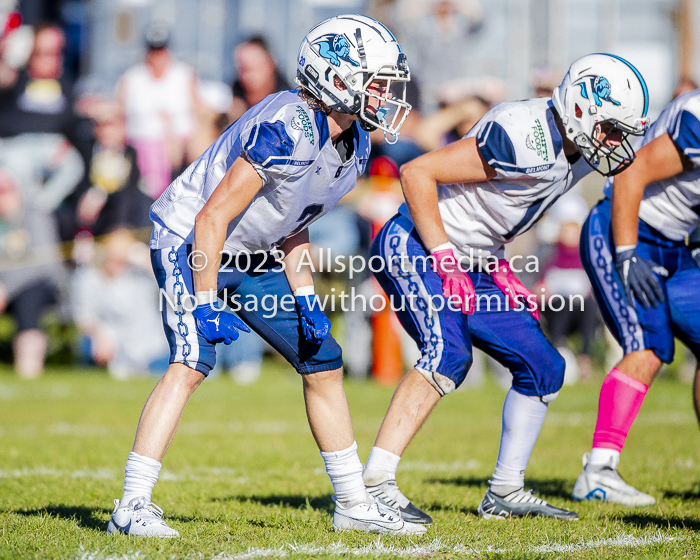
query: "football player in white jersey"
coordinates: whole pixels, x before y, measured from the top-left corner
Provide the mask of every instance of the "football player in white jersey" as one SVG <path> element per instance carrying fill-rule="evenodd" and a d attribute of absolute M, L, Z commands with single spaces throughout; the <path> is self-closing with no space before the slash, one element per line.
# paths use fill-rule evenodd
<path fill-rule="evenodd" d="M 575 61 L 552 99 L 536 99 L 500 104 L 487 113 L 461 141 L 420 157 L 401 168 L 401 182 L 407 205 L 379 231 L 372 250 L 383 257 L 388 266 L 375 275 L 397 308 L 407 302 L 397 316 L 421 349 L 422 357 L 398 386 L 365 468 L 364 479 L 370 493 L 400 511 L 406 520 L 430 524 L 431 517 L 416 507 L 399 491 L 395 476 L 401 455 L 438 401 L 462 383 L 472 362 L 472 343 L 509 368 L 514 380 L 504 403 L 500 449 L 490 487 L 477 510 L 485 519 L 541 515 L 567 520 L 578 519 L 576 513 L 554 507 L 524 490 L 524 473 L 548 408 L 563 384 L 564 360 L 541 331 L 536 297 L 519 281 L 503 256 L 504 244 L 531 227 L 555 201 L 594 168 L 604 175 L 616 173 L 631 164 L 634 154 L 626 137 L 646 131 L 647 94 L 643 78 L 631 64 L 616 56 L 595 53 Z"/>
<path fill-rule="evenodd" d="M 656 499 L 624 482 L 617 471 L 621 450 L 649 387 L 662 365 L 673 361 L 675 336 L 684 342 L 696 357 L 700 356 L 700 306 L 697 295 L 700 291 L 700 99 L 700 89 L 679 96 L 666 108 L 636 147 L 638 156 L 633 166 L 606 183 L 605 196 L 591 212 L 583 228 L 581 240 L 582 262 L 591 280 L 596 298 L 608 327 L 622 346 L 625 354 L 621 362 L 608 374 L 601 388 L 598 414 L 591 453 L 584 455 L 584 468 L 574 487 L 573 497 L 580 500 L 602 500 L 631 506 L 652 505 Z M 694 391 L 696 411 L 700 419 L 698 378 L 697 373 Z"/>
<path fill-rule="evenodd" d="M 318 305 L 309 268 L 298 266 L 308 246 L 308 225 L 329 211 L 356 183 L 365 166 L 369 151 L 369 131 L 378 128 L 394 138 L 411 106 L 405 102 L 405 84 L 410 78 L 406 59 L 393 35 L 379 22 L 361 15 L 337 16 L 318 25 L 305 36 L 298 55 L 297 82 L 301 89 L 269 95 L 228 128 L 201 157 L 174 181 L 150 209 L 154 227 L 150 245 L 152 262 L 162 296 L 164 328 L 171 348 L 170 366 L 149 397 L 141 415 L 133 448 L 126 465 L 123 498 L 116 503 L 107 531 L 135 536 L 178 537 L 178 532 L 163 522 L 161 510 L 151 502 L 152 490 L 188 399 L 215 364 L 215 343 L 236 341 L 239 330 L 255 329 L 301 373 L 310 428 L 322 455 L 335 492 L 334 528 L 386 533 L 423 534 L 426 527 L 407 523 L 395 512 L 380 504 L 366 492 L 342 381 L 341 349 L 329 332 L 330 323 Z M 238 317 L 217 302 L 217 295 L 237 311 Z M 272 300 L 277 308 L 269 313 Z"/>

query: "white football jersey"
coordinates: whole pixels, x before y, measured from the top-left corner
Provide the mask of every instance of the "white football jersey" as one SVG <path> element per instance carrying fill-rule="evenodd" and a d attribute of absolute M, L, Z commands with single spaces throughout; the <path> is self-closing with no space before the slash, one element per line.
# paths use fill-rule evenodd
<path fill-rule="evenodd" d="M 634 145 L 636 151 L 659 136 L 668 133 L 675 144 L 692 161 L 693 167 L 669 179 L 649 184 L 645 190 L 639 213 L 640 218 L 668 238 L 676 241 L 684 239 L 700 224 L 700 140 L 700 90 L 695 90 L 679 97 L 667 106 L 643 138 L 638 139 Z M 606 183 L 605 195 L 610 198 L 614 183 L 611 177 Z"/>
<path fill-rule="evenodd" d="M 295 91 L 285 91 L 267 97 L 252 108 L 233 124 L 195 161 L 170 185 L 152 206 L 150 215 L 154 225 L 150 247 L 158 249 L 193 241 L 195 218 L 239 155 L 250 162 L 262 178 L 263 186 L 243 212 L 230 222 L 224 250 L 230 253 L 266 251 L 280 244 L 288 237 L 301 231 L 336 205 L 338 201 L 356 185 L 357 177 L 364 172 L 370 149 L 369 134 L 353 122 L 354 151 L 344 164 L 330 139 L 327 118 L 322 112 L 314 112 Z"/>
<path fill-rule="evenodd" d="M 456 247 L 461 258 L 478 257 L 477 250 L 482 249 L 482 256 L 493 254 L 501 257 L 504 245 L 534 225 L 558 198 L 569 190 L 592 169 L 581 157 L 571 165 L 564 154 L 562 137 L 556 126 L 551 101 L 545 98 L 534 99 L 500 104 L 489 111 L 465 137 L 476 137 L 480 153 L 497 174 L 495 178 L 486 182 L 438 185 L 439 210 L 448 238 Z"/>

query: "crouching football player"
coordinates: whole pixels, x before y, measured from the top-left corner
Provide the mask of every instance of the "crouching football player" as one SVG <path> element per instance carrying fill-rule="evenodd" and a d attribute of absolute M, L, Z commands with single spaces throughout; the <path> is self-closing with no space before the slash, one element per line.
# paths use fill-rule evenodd
<path fill-rule="evenodd" d="M 600 500 L 634 506 L 655 504 L 655 498 L 625 483 L 617 471 L 621 451 L 649 387 L 663 363 L 671 363 L 674 353 L 674 337 L 678 337 L 696 356 L 700 357 L 700 215 L 700 91 L 696 90 L 677 98 L 664 110 L 637 146 L 638 156 L 633 166 L 607 182 L 604 198 L 591 212 L 583 228 L 581 242 L 582 260 L 607 326 L 624 349 L 624 358 L 609 373 L 602 385 L 592 451 L 584 455 L 584 468 L 574 487 L 573 497 L 580 500 Z M 695 407 L 700 419 L 698 377 L 696 372 Z"/>
<path fill-rule="evenodd" d="M 380 23 L 368 17 L 351 15 L 333 18 L 316 26 L 303 40 L 297 60 L 300 91 L 286 91 L 266 97 L 231 126 L 154 203 L 151 210 L 154 227 L 150 245 L 152 262 L 159 286 L 176 306 L 163 302 L 163 324 L 171 348 L 170 367 L 149 396 L 140 419 L 133 448 L 126 464 L 123 496 L 116 503 L 107 531 L 137 536 L 176 537 L 179 533 L 162 520 L 162 511 L 150 501 L 164 456 L 173 438 L 186 402 L 214 366 L 216 343 L 234 343 L 240 330 L 254 329 L 294 366 L 302 376 L 308 419 L 335 491 L 334 528 L 386 533 L 422 534 L 426 528 L 408 523 L 366 493 L 342 381 L 341 349 L 329 333 L 330 324 L 314 297 L 313 281 L 308 269 L 297 267 L 308 244 L 307 225 L 327 213 L 356 183 L 365 166 L 369 151 L 369 131 L 378 128 L 395 137 L 410 107 L 405 101 L 405 83 L 410 79 L 406 59 L 392 34 Z M 218 307 L 216 294 L 239 295 L 241 301 L 273 294 L 279 303 L 275 316 L 241 308 L 238 317 Z M 391 97 L 390 87 L 403 86 L 404 96 Z M 285 255 L 280 263 L 270 251 L 279 247 Z M 194 299 L 197 306 L 191 313 L 186 305 Z"/>
<path fill-rule="evenodd" d="M 516 277 L 503 256 L 503 245 L 533 226 L 549 207 L 593 168 L 604 174 L 616 173 L 631 163 L 633 155 L 626 135 L 643 133 L 646 127 L 647 92 L 642 76 L 627 61 L 611 55 L 597 54 L 581 58 L 574 63 L 551 99 L 536 99 L 500 104 L 487 113 L 462 140 L 409 162 L 401 169 L 401 182 L 407 205 L 381 229 L 372 248 L 388 264 L 376 277 L 397 308 L 405 300 L 405 309 L 398 312 L 399 320 L 421 349 L 422 357 L 397 388 L 365 468 L 364 479 L 369 491 L 414 523 L 431 523 L 431 517 L 412 504 L 400 491 L 394 478 L 402 453 L 442 396 L 451 392 L 463 382 L 472 362 L 472 343 L 510 369 L 514 378 L 503 407 L 500 449 L 488 491 L 478 507 L 480 516 L 494 518 L 542 515 L 567 520 L 578 519 L 575 513 L 552 506 L 524 489 L 524 474 L 548 407 L 562 386 L 565 362 L 541 331 L 535 297 Z M 480 251 L 499 260 L 497 269 L 482 269 L 470 259 Z M 447 300 L 442 307 L 435 301 L 443 296 Z"/>

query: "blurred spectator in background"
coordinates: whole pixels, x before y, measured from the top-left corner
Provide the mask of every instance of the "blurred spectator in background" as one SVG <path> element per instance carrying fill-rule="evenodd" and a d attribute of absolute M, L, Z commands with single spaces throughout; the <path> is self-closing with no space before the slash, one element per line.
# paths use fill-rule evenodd
<path fill-rule="evenodd" d="M 421 130 L 421 137 L 424 148 L 428 151 L 436 149 L 461 139 L 478 121 L 490 108 L 488 103 L 477 97 L 468 97 L 447 105 L 424 118 Z"/>
<path fill-rule="evenodd" d="M 544 293 L 551 305 L 547 305 L 543 313 L 549 338 L 566 361 L 565 383 L 570 384 L 580 379 L 588 380 L 592 377 L 591 347 L 599 329 L 602 325 L 596 303 L 592 296 L 591 285 L 581 263 L 579 252 L 579 243 L 582 225 L 588 214 L 588 206 L 583 198 L 575 193 L 569 193 L 555 203 L 537 228 L 538 239 L 549 246 L 548 256 L 544 257 L 540 270 L 541 278 L 535 290 L 537 294 Z M 570 348 L 569 337 L 577 333 L 581 340 L 580 351 L 576 357 Z M 564 304 L 561 310 L 552 309 L 560 307 L 563 300 Z M 550 299 L 557 294 L 560 298 Z"/>
<path fill-rule="evenodd" d="M 5 83 L 0 83 L 0 137 L 9 137 L 28 132 L 37 133 L 59 133 L 71 138 L 77 118 L 74 112 L 73 83 L 63 72 L 63 53 L 64 38 L 60 29 L 51 25 L 40 25 L 35 28 L 33 47 L 26 68 L 15 71 Z"/>
<path fill-rule="evenodd" d="M 225 371 L 237 385 L 250 385 L 257 381 L 261 374 L 263 354 L 265 350 L 265 343 L 259 335 L 251 330 L 251 332 L 241 332 L 236 344 L 222 345 L 217 349 L 216 364 L 209 377 L 213 377 Z"/>
<path fill-rule="evenodd" d="M 97 262 L 78 268 L 73 276 L 71 285 L 73 318 L 84 338 L 83 352 L 98 365 L 106 366 L 113 377 L 123 379 L 136 375 L 151 373 L 164 373 L 168 366 L 169 349 L 161 324 L 160 312 L 158 306 L 158 291 L 153 279 L 146 245 L 136 241 L 127 230 L 121 229 L 108 235 L 97 249 Z"/>
<path fill-rule="evenodd" d="M 347 270 L 340 272 L 338 266 L 332 263 L 340 255 L 345 256 L 344 262 L 349 262 L 348 257 L 361 254 L 366 258 L 369 252 L 368 239 L 363 244 L 362 226 L 370 227 L 368 222 L 362 221 L 351 204 L 338 204 L 327 215 L 309 225 L 310 253 L 314 267 L 318 272 L 314 281 L 321 298 L 328 296 L 328 307 L 325 312 L 331 320 L 333 336 L 340 340 L 343 347 L 353 349 L 344 355 L 344 366 L 350 377 L 367 377 L 371 364 L 371 335 L 368 310 L 363 311 L 362 304 L 352 305 L 346 302 L 344 310 L 338 295 L 342 293 L 350 294 L 353 288 L 359 293 L 363 292 L 362 284 L 368 280 L 368 271 L 356 272 L 351 279 Z M 331 309 L 330 303 L 335 296 L 337 301 Z M 329 250 L 331 262 L 328 261 Z"/>
<path fill-rule="evenodd" d="M 231 121 L 235 121 L 251 107 L 270 94 L 277 92 L 291 89 L 290 85 L 280 73 L 265 38 L 259 35 L 255 35 L 234 49 L 234 61 L 237 73 L 233 86 L 234 102 L 230 113 Z"/>
<path fill-rule="evenodd" d="M 218 137 L 229 124 L 228 112 L 232 109 L 233 98 L 230 87 L 224 83 L 212 80 L 199 80 L 197 86 L 196 121 L 193 133 L 187 141 L 185 165 L 189 165 L 201 155 Z"/>
<path fill-rule="evenodd" d="M 558 71 L 548 64 L 539 64 L 535 66 L 533 73 L 533 83 L 532 85 L 533 93 L 532 97 L 538 97 L 551 98 L 555 87 L 559 86 L 561 80 Z"/>
<path fill-rule="evenodd" d="M 681 77 L 675 86 L 672 99 L 675 99 L 680 96 L 684 94 L 694 90 L 698 88 L 697 84 L 692 78 L 688 77 Z"/>
<path fill-rule="evenodd" d="M 54 219 L 37 194 L 38 185 L 27 167 L 13 168 L 14 158 L 7 158 L 6 151 L 0 161 L 0 312 L 7 312 L 15 319 L 17 330 L 13 343 L 15 371 L 23 378 L 36 378 L 42 373 L 47 349 L 47 338 L 40 328 L 40 320 L 45 311 L 57 301 L 57 289 L 64 276 Z"/>
<path fill-rule="evenodd" d="M 144 61 L 127 70 L 120 79 L 118 85 L 118 99 L 122 106 L 126 121 L 126 133 L 128 141 L 136 150 L 139 169 L 145 182 L 147 194 L 153 199 L 157 198 L 170 184 L 174 172 L 180 169 L 184 159 L 185 145 L 194 128 L 195 120 L 196 79 L 194 70 L 189 66 L 174 59 L 168 48 L 169 32 L 163 25 L 153 24 L 146 33 L 147 54 Z"/>
<path fill-rule="evenodd" d="M 19 12 L 19 8 L 17 0 L 0 0 L 0 39 L 9 32 L 19 27 L 21 23 L 21 18 Z"/>
<path fill-rule="evenodd" d="M 31 53 L 34 37 L 32 28 L 27 25 L 21 25 L 21 17 L 18 11 L 18 3 L 14 0 L 0 0 L 0 89 L 10 87 L 16 79 L 18 69 L 25 65 Z"/>
<path fill-rule="evenodd" d="M 95 123 L 95 138 L 89 151 L 88 171 L 84 182 L 62 209 L 61 227 L 63 239 L 73 239 L 79 230 L 89 231 L 91 235 L 100 236 L 120 227 L 137 228 L 145 228 L 151 225 L 148 213 L 151 199 L 140 190 L 140 176 L 135 149 L 126 143 L 124 116 L 118 103 L 104 101 L 91 105 L 90 114 Z"/>
<path fill-rule="evenodd" d="M 446 83 L 440 92 L 438 99 L 440 108 L 425 117 L 422 121 L 420 132 L 420 139 L 423 147 L 427 152 L 444 146 L 462 138 L 490 108 L 505 100 L 506 92 L 504 84 L 499 79 L 488 77 L 480 78 L 465 78 Z"/>
<path fill-rule="evenodd" d="M 12 166 L 17 172 L 21 180 L 20 188 L 32 199 L 32 205 L 47 213 L 54 212 L 75 189 L 84 176 L 85 167 L 80 153 L 60 134 L 25 133 L 11 138 L 0 139 L 0 161 L 10 162 Z M 55 228 L 53 218 L 50 225 Z"/>
<path fill-rule="evenodd" d="M 480 3 L 476 0 L 397 0 L 395 14 L 396 20 L 395 25 L 399 31 L 408 57 L 413 79 L 417 80 L 421 88 L 423 110 L 428 114 L 438 107 L 438 99 L 440 91 L 446 82 L 467 75 L 471 55 L 472 35 L 480 29 L 483 19 L 483 13 Z"/>

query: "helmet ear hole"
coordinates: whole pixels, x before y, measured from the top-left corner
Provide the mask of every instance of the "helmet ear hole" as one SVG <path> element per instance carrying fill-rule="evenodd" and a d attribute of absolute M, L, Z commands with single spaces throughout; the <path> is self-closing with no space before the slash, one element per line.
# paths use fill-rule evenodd
<path fill-rule="evenodd" d="M 336 89 L 340 90 L 338 91 L 343 91 L 347 89 L 345 85 L 339 76 L 336 74 L 333 79 L 333 83 Z"/>
<path fill-rule="evenodd" d="M 575 114 L 576 118 L 581 118 L 582 116 L 582 111 L 578 104 L 575 104 Z"/>

